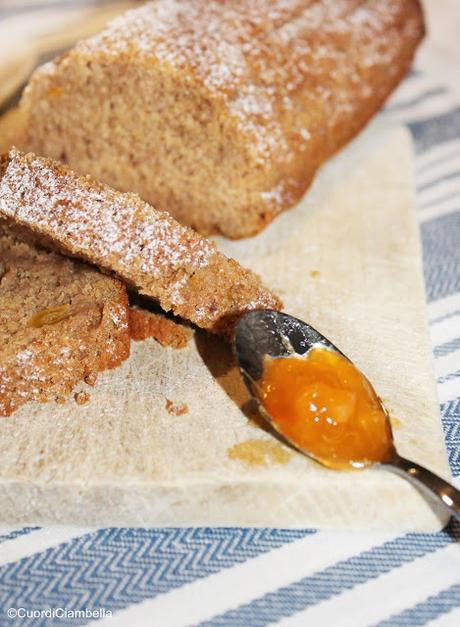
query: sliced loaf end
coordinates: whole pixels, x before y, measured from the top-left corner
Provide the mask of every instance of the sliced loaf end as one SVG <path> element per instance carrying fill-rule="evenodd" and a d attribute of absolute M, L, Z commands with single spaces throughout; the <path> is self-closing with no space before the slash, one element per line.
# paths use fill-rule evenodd
<path fill-rule="evenodd" d="M 218 251 L 215 244 L 176 222 L 168 213 L 156 210 L 134 194 L 123 194 L 88 177 L 79 176 L 67 168 L 51 160 L 13 149 L 9 152 L 7 166 L 0 181 L 0 217 L 7 219 L 45 246 L 96 265 L 105 272 L 116 276 L 143 295 L 157 301 L 161 308 L 191 322 L 204 329 L 227 336 L 231 335 L 235 321 L 245 312 L 254 309 L 280 309 L 281 301 L 269 290 L 263 286 L 258 276 Z"/>
<path fill-rule="evenodd" d="M 78 382 L 86 378 L 91 379 L 96 372 L 115 367 L 128 357 L 130 345 L 128 322 L 128 304 L 126 290 L 119 281 L 105 276 L 84 264 L 70 260 L 53 253 L 44 251 L 16 239 L 2 221 L 0 223 L 0 416 L 7 416 L 28 401 L 64 400 Z"/>

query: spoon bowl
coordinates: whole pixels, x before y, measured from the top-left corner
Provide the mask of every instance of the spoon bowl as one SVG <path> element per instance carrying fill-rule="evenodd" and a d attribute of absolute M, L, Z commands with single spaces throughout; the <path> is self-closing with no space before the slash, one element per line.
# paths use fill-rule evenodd
<path fill-rule="evenodd" d="M 268 423 L 271 428 L 276 430 L 288 444 L 301 453 L 328 467 L 331 467 L 311 451 L 299 446 L 273 418 L 267 411 L 261 402 L 258 387 L 263 374 L 267 358 L 304 357 L 313 348 L 322 348 L 336 353 L 352 363 L 331 341 L 305 322 L 285 313 L 271 310 L 256 310 L 245 314 L 239 321 L 235 328 L 234 349 L 239 369 L 250 394 L 257 402 L 262 416 Z M 375 395 L 387 422 L 388 432 L 391 441 L 391 445 L 384 458 L 370 464 L 393 472 L 412 482 L 425 493 L 441 502 L 453 516 L 460 520 L 460 491 L 446 481 L 429 470 L 400 456 L 394 446 L 390 420 L 387 409 L 379 397 Z M 372 389 L 371 383 L 366 379 Z"/>

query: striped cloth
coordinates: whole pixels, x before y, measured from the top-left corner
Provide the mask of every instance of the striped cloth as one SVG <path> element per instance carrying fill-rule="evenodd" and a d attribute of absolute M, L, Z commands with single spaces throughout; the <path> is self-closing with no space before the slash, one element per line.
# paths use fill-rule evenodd
<path fill-rule="evenodd" d="M 460 524 L 453 522 L 438 534 L 341 533 L 308 529 L 300 530 L 229 528 L 86 529 L 82 528 L 0 528 L 0 625 L 23 625 L 86 624 L 100 618 L 100 624 L 169 627 L 191 625 L 254 627 L 271 624 L 320 627 L 353 626 L 460 625 Z M 415 148 L 417 201 L 423 246 L 427 299 L 443 424 L 451 468 L 460 483 L 460 107 L 446 89 L 414 70 L 394 95 L 382 114 L 406 123 L 412 134 Z"/>

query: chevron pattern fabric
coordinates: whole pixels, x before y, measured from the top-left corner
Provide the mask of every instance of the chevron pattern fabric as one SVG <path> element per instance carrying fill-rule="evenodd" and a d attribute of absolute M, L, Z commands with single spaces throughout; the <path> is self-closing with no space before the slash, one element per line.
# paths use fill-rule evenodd
<path fill-rule="evenodd" d="M 99 617 L 84 615 L 85 611 L 105 609 L 99 625 L 182 627 L 186 625 L 248 627 L 271 625 L 325 627 L 367 626 L 398 627 L 421 625 L 460 626 L 460 524 L 453 522 L 439 534 L 410 534 L 402 535 L 326 532 L 309 529 L 299 530 L 232 528 L 145 529 L 0 528 L 0 627 L 10 625 L 31 626 L 88 624 Z M 382 115 L 407 125 L 414 140 L 418 213 L 421 231 L 428 309 L 445 438 L 454 479 L 460 487 L 460 107 L 448 90 L 414 70 L 391 99 Z M 67 616 L 51 616 L 52 608 L 66 609 Z M 70 613 L 77 610 L 82 612 L 77 618 Z"/>
<path fill-rule="evenodd" d="M 80 609 L 91 606 L 120 609 L 227 568 L 314 532 L 309 530 L 235 529 L 169 529 L 102 529 L 12 563 L 0 567 L 0 598 L 5 599 L 7 607 L 23 607 L 31 609 L 46 608 L 50 606 Z"/>

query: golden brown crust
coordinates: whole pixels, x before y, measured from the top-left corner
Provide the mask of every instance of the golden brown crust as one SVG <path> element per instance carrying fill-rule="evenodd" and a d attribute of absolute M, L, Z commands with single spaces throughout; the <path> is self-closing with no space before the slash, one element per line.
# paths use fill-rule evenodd
<path fill-rule="evenodd" d="M 230 3 L 217 0 L 156 0 L 117 19 L 97 36 L 79 43 L 72 51 L 35 73 L 24 96 L 23 107 L 29 118 L 26 148 L 64 161 L 77 170 L 89 173 L 121 189 L 135 190 L 149 202 L 172 213 L 180 221 L 206 234 L 217 232 L 235 238 L 254 234 L 284 209 L 295 203 L 309 186 L 319 165 L 351 139 L 379 108 L 410 67 L 417 46 L 425 32 L 419 0 L 315 0 L 236 0 Z"/>
<path fill-rule="evenodd" d="M 190 329 L 167 318 L 163 314 L 152 312 L 134 307 L 129 307 L 129 323 L 131 339 L 138 341 L 144 340 L 148 338 L 152 338 L 159 342 L 162 346 L 168 346 L 177 349 L 183 348 L 187 345 L 191 335 Z"/>
<path fill-rule="evenodd" d="M 103 275 L 85 265 L 33 247 L 14 238 L 4 224 L 0 222 L 0 361 L 0 416 L 8 416 L 20 406 L 30 400 L 42 402 L 54 399 L 62 402 L 78 382 L 86 377 L 94 377 L 94 373 L 114 367 L 129 356 L 128 306 L 126 290 L 120 282 Z M 53 324 L 49 314 L 50 310 L 60 314 Z"/>
<path fill-rule="evenodd" d="M 201 237 L 191 230 L 178 224 L 169 214 L 157 211 L 133 194 L 122 194 L 87 177 L 80 177 L 70 170 L 50 160 L 11 149 L 6 169 L 0 181 L 0 215 L 34 236 L 41 244 L 97 265 L 106 272 L 114 274 L 142 294 L 159 302 L 161 308 L 213 332 L 229 335 L 236 319 L 246 311 L 254 309 L 277 309 L 281 307 L 281 301 L 261 284 L 259 277 L 219 252 L 214 243 Z"/>

